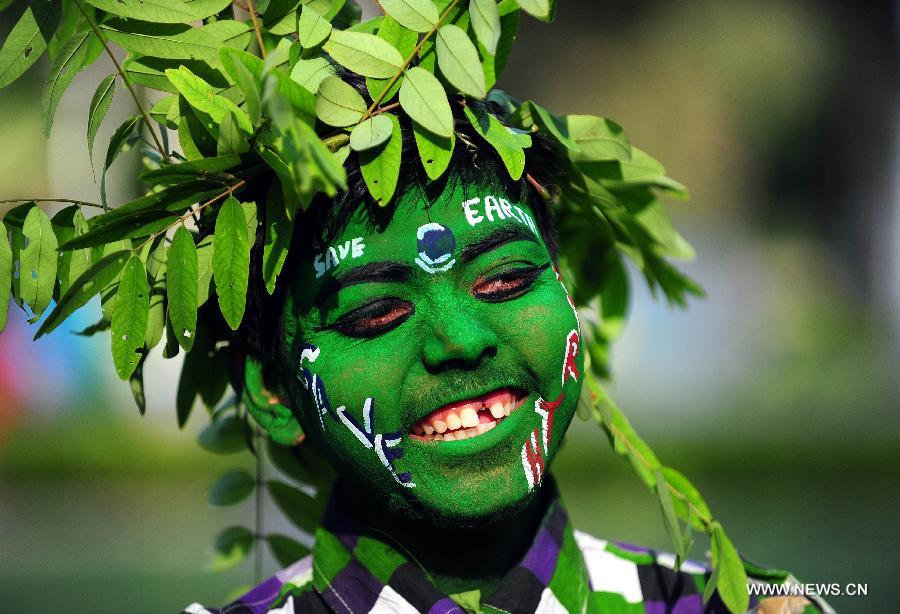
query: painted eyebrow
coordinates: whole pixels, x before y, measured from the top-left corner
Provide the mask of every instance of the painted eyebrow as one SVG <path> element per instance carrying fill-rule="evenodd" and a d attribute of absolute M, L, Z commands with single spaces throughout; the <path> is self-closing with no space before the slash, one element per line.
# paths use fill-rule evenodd
<path fill-rule="evenodd" d="M 321 288 L 316 298 L 316 302 L 320 303 L 326 298 L 349 286 L 365 283 L 401 283 L 408 280 L 412 271 L 412 266 L 391 261 L 380 261 L 371 263 L 357 267 L 351 269 L 341 276 L 328 279 Z"/>
<path fill-rule="evenodd" d="M 472 243 L 464 248 L 461 253 L 460 259 L 462 263 L 467 263 L 484 254 L 494 250 L 508 243 L 522 240 L 537 243 L 537 241 L 533 234 L 522 228 L 516 227 L 510 227 L 496 231 L 485 237 Z"/>

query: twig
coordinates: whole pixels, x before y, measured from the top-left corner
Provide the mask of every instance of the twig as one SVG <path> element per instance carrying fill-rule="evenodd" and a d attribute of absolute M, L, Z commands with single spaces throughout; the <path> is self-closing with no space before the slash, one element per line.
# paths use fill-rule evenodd
<path fill-rule="evenodd" d="M 252 0 L 247 0 L 247 9 L 249 13 L 255 34 L 256 39 L 260 49 L 261 58 L 266 59 L 266 50 L 262 39 L 260 27 L 258 22 L 255 8 Z"/>
<path fill-rule="evenodd" d="M 177 225 L 184 223 L 187 219 L 200 212 L 207 207 L 232 194 L 237 190 L 246 185 L 246 179 L 241 180 L 226 189 L 226 190 L 201 204 L 196 209 L 192 208 L 186 213 L 178 218 L 172 223 L 165 228 L 151 235 L 134 250 L 138 252 L 146 245 L 151 242 L 161 235 L 166 233 Z"/>
<path fill-rule="evenodd" d="M 375 110 L 387 94 L 400 78 L 408 66 L 419 53 L 425 42 L 434 34 L 451 11 L 459 4 L 460 0 L 453 0 L 448 6 L 430 31 L 426 33 L 416 46 L 410 56 L 405 60 L 403 65 L 397 73 L 393 77 L 369 108 L 360 120 L 360 123 L 372 116 Z"/>
<path fill-rule="evenodd" d="M 529 173 L 525 173 L 525 177 L 528 182 L 538 191 L 541 197 L 545 200 L 550 200 L 551 196 L 549 192 L 546 187 L 541 184 Z"/>
<path fill-rule="evenodd" d="M 76 204 L 76 205 L 94 207 L 103 209 L 104 207 L 100 204 L 72 199 L 62 198 L 27 198 L 25 199 L 8 199 L 0 200 L 0 204 L 3 204 L 19 202 L 52 202 Z"/>
<path fill-rule="evenodd" d="M 111 60 L 135 102 L 140 113 L 143 121 L 153 138 L 156 147 L 162 155 L 164 160 L 168 161 L 169 157 L 164 148 L 156 133 L 153 129 L 151 120 L 139 97 L 118 61 L 105 40 L 101 35 L 96 26 L 87 14 L 82 4 L 81 0 L 75 0 L 75 4 L 78 9 L 87 22 L 93 33 L 99 41 L 107 54 Z"/>
<path fill-rule="evenodd" d="M 388 112 L 399 107 L 401 103 L 396 102 L 391 104 L 381 107 L 371 114 L 374 116 L 383 113 Z"/>

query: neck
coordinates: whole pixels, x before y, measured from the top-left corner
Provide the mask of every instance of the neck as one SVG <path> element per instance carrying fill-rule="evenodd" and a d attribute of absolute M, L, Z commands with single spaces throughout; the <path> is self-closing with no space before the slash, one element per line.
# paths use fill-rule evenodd
<path fill-rule="evenodd" d="M 427 518 L 409 518 L 385 513 L 384 506 L 364 502 L 347 488 L 339 484 L 340 495 L 353 509 L 364 532 L 387 543 L 403 554 L 414 564 L 418 563 L 439 589 L 447 595 L 480 589 L 483 596 L 492 593 L 503 577 L 525 554 L 534 539 L 541 521 L 554 498 L 555 489 L 548 480 L 522 509 L 504 518 L 475 526 L 449 526 L 435 523 Z"/>

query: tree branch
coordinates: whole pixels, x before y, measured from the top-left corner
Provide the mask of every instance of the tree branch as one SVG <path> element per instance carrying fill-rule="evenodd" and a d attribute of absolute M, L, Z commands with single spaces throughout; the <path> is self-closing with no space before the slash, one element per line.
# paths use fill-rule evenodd
<path fill-rule="evenodd" d="M 158 136 L 154 130 L 152 122 L 147 111 L 141 102 L 140 99 L 117 59 L 95 25 L 87 14 L 82 4 L 81 0 L 73 0 L 76 6 L 88 24 L 95 36 L 101 44 L 114 65 L 118 73 L 135 102 L 143 121 L 154 140 L 156 148 L 158 149 L 164 160 L 168 161 L 169 157 Z"/>
<path fill-rule="evenodd" d="M 250 15 L 251 20 L 256 39 L 260 50 L 261 58 L 266 59 L 266 50 L 262 39 L 261 32 L 256 13 L 253 0 L 247 0 L 247 9 Z"/>

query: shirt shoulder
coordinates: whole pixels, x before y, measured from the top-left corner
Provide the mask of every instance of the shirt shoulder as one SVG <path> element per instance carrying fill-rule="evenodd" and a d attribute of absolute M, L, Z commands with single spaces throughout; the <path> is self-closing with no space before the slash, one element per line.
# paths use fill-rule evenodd
<path fill-rule="evenodd" d="M 684 561 L 676 572 L 674 554 L 598 538 L 576 530 L 575 539 L 583 556 L 591 587 L 588 612 L 612 611 L 625 613 L 651 611 L 676 611 L 686 613 L 717 613 L 728 614 L 728 610 L 716 593 L 708 603 L 703 604 L 703 593 L 711 574 L 711 568 L 705 563 L 689 560 Z M 787 572 L 769 569 L 750 563 L 746 563 L 749 584 L 774 584 L 779 585 L 797 581 Z M 832 612 L 830 608 L 821 600 L 792 597 L 793 601 L 781 605 L 789 605 L 789 609 L 770 610 L 782 612 Z M 768 612 L 767 605 L 775 605 L 774 601 L 781 599 L 773 596 L 760 601 L 751 595 L 751 611 Z"/>
<path fill-rule="evenodd" d="M 312 555 L 308 555 L 268 579 L 229 604 L 218 608 L 210 607 L 195 603 L 182 610 L 181 614 L 288 614 L 329 612 L 312 585 Z"/>

